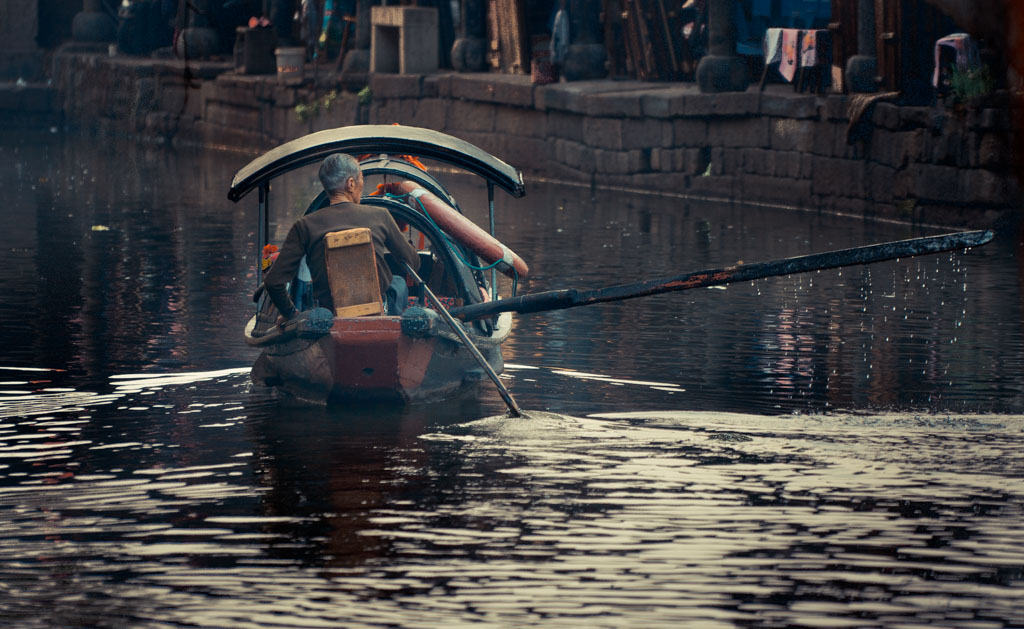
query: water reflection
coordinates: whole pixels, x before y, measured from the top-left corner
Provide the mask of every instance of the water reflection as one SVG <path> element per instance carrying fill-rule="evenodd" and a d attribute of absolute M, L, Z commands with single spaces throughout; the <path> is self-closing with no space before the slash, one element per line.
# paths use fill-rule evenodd
<path fill-rule="evenodd" d="M 0 156 L 16 167 L 0 171 L 12 210 L 0 216 L 10 247 L 0 274 L 0 486 L 0 617 L 18 627 L 170 627 L 423 626 L 482 623 L 493 626 L 948 626 L 1024 626 L 1019 600 L 1024 570 L 1019 522 L 1024 505 L 1021 415 L 977 414 L 1024 410 L 1020 235 L 1016 226 L 979 250 L 518 318 L 503 378 L 532 418 L 510 421 L 492 389 L 430 407 L 293 408 L 248 385 L 246 371 L 254 356 L 240 339 L 252 287 L 254 203 L 231 204 L 223 198 L 228 179 L 245 156 L 164 151 L 113 142 L 84 144 L 51 136 L 2 138 Z M 499 231 L 535 268 L 526 290 L 595 286 L 921 235 L 916 228 L 558 186 L 534 186 L 524 203 L 499 199 Z M 300 174 L 271 193 L 292 206 L 308 196 L 310 181 Z M 482 216 L 484 192 L 455 179 L 462 206 Z M 290 222 L 286 216 L 273 224 L 279 237 Z"/>
<path fill-rule="evenodd" d="M 50 414 L 8 419 L 1 427 L 0 552 L 5 617 L 21 626 L 103 626 L 119 624 L 252 627 L 330 625 L 343 613 L 349 626 L 412 626 L 480 622 L 504 626 L 693 624 L 703 626 L 856 626 L 1017 624 L 1024 565 L 1018 521 L 1024 501 L 1019 417 L 882 414 L 771 417 L 707 412 L 615 413 L 585 418 L 533 411 L 528 421 L 497 417 L 463 423 L 456 416 L 481 412 L 475 401 L 417 410 L 291 408 L 239 394 L 242 374 L 206 373 L 178 383 L 138 378 L 118 396 L 93 405 L 51 400 Z"/>

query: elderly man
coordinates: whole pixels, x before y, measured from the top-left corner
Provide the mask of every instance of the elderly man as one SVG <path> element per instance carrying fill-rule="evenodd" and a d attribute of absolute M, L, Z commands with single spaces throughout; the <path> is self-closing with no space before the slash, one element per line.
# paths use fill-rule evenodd
<path fill-rule="evenodd" d="M 375 254 L 381 293 L 387 297 L 388 314 L 401 314 L 408 296 L 408 291 L 403 277 L 393 275 L 383 256 L 390 253 L 398 264 L 403 262 L 418 270 L 419 260 L 417 253 L 404 237 L 390 214 L 382 208 L 360 204 L 364 181 L 358 162 L 349 155 L 338 153 L 327 156 L 319 168 L 319 178 L 329 197 L 330 205 L 298 219 L 291 228 L 276 260 L 265 277 L 264 286 L 284 320 L 294 317 L 297 311 L 285 287 L 296 275 L 302 256 L 306 256 L 312 279 L 314 296 L 320 306 L 334 310 L 326 269 L 324 236 L 331 232 L 356 228 L 370 228 Z"/>

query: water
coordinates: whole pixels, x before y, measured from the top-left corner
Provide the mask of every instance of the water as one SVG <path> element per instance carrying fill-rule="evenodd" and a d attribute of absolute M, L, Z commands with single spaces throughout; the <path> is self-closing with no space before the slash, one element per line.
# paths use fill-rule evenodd
<path fill-rule="evenodd" d="M 532 418 L 511 421 L 493 390 L 422 407 L 297 408 L 250 389 L 245 372 L 255 355 L 240 339 L 253 285 L 254 199 L 234 205 L 224 198 L 231 175 L 249 157 L 8 134 L 0 141 L 6 246 L 0 283 L 0 618 L 17 627 L 421 627 L 451 626 L 998 627 L 1023 626 L 1024 540 L 1019 525 L 1024 505 L 1024 388 L 1020 233 L 1011 224 L 995 242 L 978 250 L 743 284 L 519 318 L 506 350 L 505 382 Z M 499 231 L 535 270 L 525 290 L 595 286 L 935 233 L 931 230 L 763 208 L 745 208 L 530 183 L 525 200 L 498 199 Z M 274 200 L 298 205 L 311 188 L 307 174 L 273 190 Z M 483 194 L 459 181 L 456 195 L 479 219 Z"/>

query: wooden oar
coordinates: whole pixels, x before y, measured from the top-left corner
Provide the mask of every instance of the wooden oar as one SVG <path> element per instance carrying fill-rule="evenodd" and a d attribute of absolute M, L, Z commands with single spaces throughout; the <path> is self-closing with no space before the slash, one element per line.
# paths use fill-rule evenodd
<path fill-rule="evenodd" d="M 513 417 L 522 417 L 523 413 L 510 393 L 500 380 L 496 373 L 467 335 L 460 325 L 440 302 L 434 293 L 410 266 L 406 265 L 406 270 L 415 281 L 423 288 L 424 292 L 437 311 L 460 339 L 495 385 Z"/>
<path fill-rule="evenodd" d="M 847 266 L 868 264 L 888 260 L 980 246 L 993 239 L 992 231 L 973 231 L 904 240 L 764 262 L 687 273 L 671 277 L 595 289 L 565 289 L 535 293 L 497 301 L 452 308 L 448 313 L 465 321 L 480 319 L 502 312 L 533 313 L 622 300 L 690 289 Z"/>

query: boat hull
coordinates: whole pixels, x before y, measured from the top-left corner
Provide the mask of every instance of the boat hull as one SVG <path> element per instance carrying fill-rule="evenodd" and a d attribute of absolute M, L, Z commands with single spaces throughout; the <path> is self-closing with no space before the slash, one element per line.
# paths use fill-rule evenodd
<path fill-rule="evenodd" d="M 430 333 L 414 336 L 403 332 L 400 317 L 336 318 L 329 333 L 316 339 L 296 339 L 264 348 L 254 365 L 251 374 L 253 384 L 273 387 L 285 395 L 308 403 L 321 404 L 350 400 L 389 400 L 406 403 L 437 401 L 473 387 L 487 376 L 470 353 L 449 330 L 435 330 Z M 510 316 L 489 335 L 470 335 L 474 342 L 492 368 L 500 374 L 504 366 L 500 345 L 508 336 Z"/>

